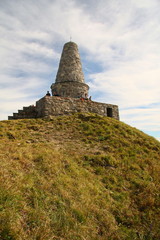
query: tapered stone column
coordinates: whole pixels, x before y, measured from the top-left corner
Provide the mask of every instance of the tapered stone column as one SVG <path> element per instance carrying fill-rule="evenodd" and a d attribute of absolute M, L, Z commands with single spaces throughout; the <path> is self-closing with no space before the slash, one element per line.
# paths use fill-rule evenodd
<path fill-rule="evenodd" d="M 89 87 L 85 84 L 84 79 L 80 57 L 77 44 L 73 42 L 69 42 L 64 45 L 58 70 L 55 82 L 55 84 L 52 84 L 51 88 L 52 90 L 52 95 L 55 96 L 57 95 L 63 97 L 74 97 L 72 98 L 88 97 L 88 93 Z"/>

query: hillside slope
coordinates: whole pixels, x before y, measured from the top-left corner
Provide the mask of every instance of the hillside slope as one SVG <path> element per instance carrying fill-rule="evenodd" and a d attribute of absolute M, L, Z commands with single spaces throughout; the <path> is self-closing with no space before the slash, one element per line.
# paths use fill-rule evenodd
<path fill-rule="evenodd" d="M 54 117 L 50 119 L 36 119 L 5 121 L 0 121 L 0 194 L 0 240 L 50 240 L 105 240 L 142 239 L 160 239 L 160 174 L 160 143 L 153 138 L 136 129 L 116 120 L 91 114 L 77 114 L 69 116 Z"/>

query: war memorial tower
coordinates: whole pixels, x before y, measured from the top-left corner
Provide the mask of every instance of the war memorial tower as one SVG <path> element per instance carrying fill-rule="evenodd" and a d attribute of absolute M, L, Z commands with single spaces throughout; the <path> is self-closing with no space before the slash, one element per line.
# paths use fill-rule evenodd
<path fill-rule="evenodd" d="M 60 61 L 58 70 L 55 81 L 51 86 L 52 96 L 48 93 L 42 98 L 36 102 L 36 106 L 32 105 L 28 107 L 23 107 L 23 110 L 18 110 L 18 113 L 13 113 L 13 116 L 9 116 L 8 119 L 40 118 L 43 117 L 71 114 L 78 112 L 87 112 L 99 114 L 99 115 L 111 117 L 119 120 L 119 113 L 118 106 L 116 105 L 97 102 L 91 100 L 88 95 L 89 87 L 85 82 L 79 53 L 77 44 L 73 42 L 69 42 L 64 45 Z"/>

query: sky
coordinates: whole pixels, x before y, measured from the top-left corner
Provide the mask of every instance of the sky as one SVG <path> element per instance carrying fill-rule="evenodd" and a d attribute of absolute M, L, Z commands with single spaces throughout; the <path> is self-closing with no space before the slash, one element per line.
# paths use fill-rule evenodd
<path fill-rule="evenodd" d="M 44 96 L 52 84 L 55 80 L 63 45 L 71 39 L 78 44 L 84 74 L 86 83 L 90 86 L 90 93 L 92 100 L 107 103 L 115 104 L 119 106 L 120 114 L 120 120 L 160 140 L 160 13 L 160 0 L 66 0 L 0 0 L 0 120 L 6 120 L 8 116 L 25 106 L 31 105 Z"/>

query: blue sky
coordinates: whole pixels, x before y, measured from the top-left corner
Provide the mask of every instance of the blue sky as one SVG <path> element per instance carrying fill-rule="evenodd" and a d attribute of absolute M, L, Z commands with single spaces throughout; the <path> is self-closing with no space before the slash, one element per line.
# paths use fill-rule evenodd
<path fill-rule="evenodd" d="M 73 41 L 78 44 L 85 76 L 85 81 L 90 87 L 90 94 L 93 100 L 119 105 L 121 121 L 137 128 L 155 137 L 160 140 L 160 23 L 160 0 L 78 0 L 6 0 L 0 2 L 0 103 L 0 120 L 5 120 L 8 116 L 25 106 L 33 104 L 40 98 L 44 96 L 47 91 L 55 80 L 56 74 L 63 45 L 70 40 L 70 35 Z"/>

